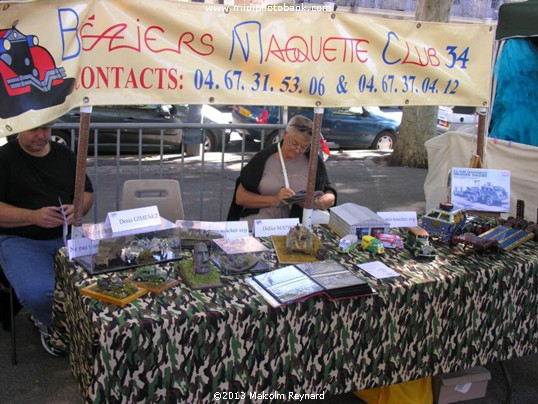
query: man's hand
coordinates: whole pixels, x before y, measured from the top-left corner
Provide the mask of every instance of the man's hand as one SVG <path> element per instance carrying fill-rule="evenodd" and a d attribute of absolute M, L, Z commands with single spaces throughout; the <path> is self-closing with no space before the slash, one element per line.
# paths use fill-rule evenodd
<path fill-rule="evenodd" d="M 67 220 L 67 224 L 70 225 L 73 223 L 74 217 L 74 205 L 68 205 L 66 204 L 61 206 L 65 214 Z"/>
<path fill-rule="evenodd" d="M 63 225 L 64 221 L 64 217 L 59 207 L 55 206 L 50 206 L 48 207 L 44 207 L 37 210 L 32 211 L 32 222 L 36 225 L 40 227 L 47 228 L 52 228 L 57 227 Z"/>

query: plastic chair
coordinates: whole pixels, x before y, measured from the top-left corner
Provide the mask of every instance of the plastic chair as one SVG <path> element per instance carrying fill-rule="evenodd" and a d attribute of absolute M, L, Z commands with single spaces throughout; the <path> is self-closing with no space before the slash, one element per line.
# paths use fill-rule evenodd
<path fill-rule="evenodd" d="M 184 217 L 184 212 L 179 182 L 173 179 L 138 179 L 124 181 L 122 194 L 121 205 L 121 210 L 130 209 L 157 205 L 160 216 L 171 221 L 182 220 Z"/>
<path fill-rule="evenodd" d="M 6 278 L 2 268 L 0 266 L 0 293 L 7 296 L 9 314 L 3 311 L 2 315 L 3 327 L 5 331 L 11 330 L 11 335 L 12 353 L 11 360 L 13 365 L 17 365 L 16 348 L 16 333 L 15 316 L 16 312 L 20 309 L 20 305 L 17 298 L 12 286 Z M 9 318 L 4 317 L 4 314 L 9 316 Z"/>

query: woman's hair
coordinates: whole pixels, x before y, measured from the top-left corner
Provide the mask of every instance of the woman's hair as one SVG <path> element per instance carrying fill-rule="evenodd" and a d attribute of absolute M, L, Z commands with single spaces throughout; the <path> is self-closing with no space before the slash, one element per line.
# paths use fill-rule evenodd
<path fill-rule="evenodd" d="M 286 129 L 288 132 L 292 127 L 295 132 L 300 132 L 304 136 L 309 136 L 312 134 L 313 124 L 312 120 L 302 115 L 294 115 L 288 122 Z"/>

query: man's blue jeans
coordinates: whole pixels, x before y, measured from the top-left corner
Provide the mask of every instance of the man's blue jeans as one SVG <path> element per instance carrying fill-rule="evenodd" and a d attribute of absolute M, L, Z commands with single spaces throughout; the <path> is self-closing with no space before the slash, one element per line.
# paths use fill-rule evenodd
<path fill-rule="evenodd" d="M 0 235 L 0 263 L 7 278 L 12 285 L 22 305 L 38 320 L 47 326 L 51 326 L 51 320 L 55 279 L 54 266 L 55 268 L 54 258 L 57 251 L 64 246 L 62 237 L 50 240 L 36 240 L 15 236 Z"/>

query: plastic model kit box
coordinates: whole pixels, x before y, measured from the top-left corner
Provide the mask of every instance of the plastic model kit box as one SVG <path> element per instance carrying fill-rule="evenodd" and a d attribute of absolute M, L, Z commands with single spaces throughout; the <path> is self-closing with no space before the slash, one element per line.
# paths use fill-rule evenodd
<path fill-rule="evenodd" d="M 453 168 L 451 174 L 451 202 L 456 205 L 464 208 L 470 210 L 494 212 L 510 212 L 510 171 L 506 170 L 479 169 L 467 168 Z"/>
<path fill-rule="evenodd" d="M 484 366 L 477 366 L 463 371 L 439 375 L 434 377 L 433 382 L 434 402 L 440 404 L 452 403 L 485 397 L 488 383 L 491 378 L 490 372 Z"/>

